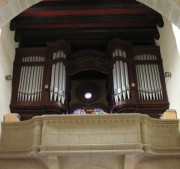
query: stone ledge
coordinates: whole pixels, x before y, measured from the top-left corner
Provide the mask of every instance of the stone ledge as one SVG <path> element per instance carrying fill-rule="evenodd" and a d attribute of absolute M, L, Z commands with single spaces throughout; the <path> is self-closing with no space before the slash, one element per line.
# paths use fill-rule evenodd
<path fill-rule="evenodd" d="M 36 154 L 38 154 L 33 152 L 36 152 L 32 149 L 34 148 L 20 149 L 10 149 L 10 150 L 8 149 L 0 148 L 0 159 L 4 159 L 17 158 L 17 157 L 20 158 L 25 158 L 33 156 Z"/>
<path fill-rule="evenodd" d="M 141 144 L 135 143 L 133 144 L 111 144 L 113 145 L 107 144 L 100 145 L 98 144 L 89 144 L 81 145 L 77 144 L 73 145 L 69 145 L 53 146 L 42 146 L 41 145 L 39 154 L 42 156 L 48 155 L 51 154 L 67 156 L 71 155 L 84 154 L 97 154 L 102 153 L 106 154 L 119 155 L 129 153 L 133 153 L 137 154 L 142 153 L 144 152 L 142 148 L 144 146 Z"/>
<path fill-rule="evenodd" d="M 66 156 L 79 154 L 101 154 L 103 153 L 111 155 L 117 155 L 133 153 L 136 154 L 172 155 L 180 154 L 180 145 L 179 140 L 180 136 L 179 127 L 179 120 L 169 120 L 153 119 L 146 115 L 136 114 L 111 114 L 107 115 L 48 115 L 36 117 L 28 121 L 2 123 L 2 133 L 0 153 L 0 158 L 10 157 L 35 156 L 39 156 L 37 157 L 54 154 Z M 95 129 L 98 132 L 94 132 Z"/>
<path fill-rule="evenodd" d="M 146 154 L 157 155 L 166 155 L 166 156 L 170 155 L 173 156 L 171 155 L 177 156 L 175 155 L 180 155 L 180 147 L 165 148 L 167 147 L 161 148 L 149 145 L 144 145 L 143 149 Z"/>

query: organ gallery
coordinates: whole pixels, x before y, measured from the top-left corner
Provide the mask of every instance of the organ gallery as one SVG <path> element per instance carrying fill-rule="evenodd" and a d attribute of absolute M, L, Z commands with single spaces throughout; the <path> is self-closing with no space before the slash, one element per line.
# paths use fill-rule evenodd
<path fill-rule="evenodd" d="M 108 46 L 106 52 L 101 52 L 97 50 L 81 50 L 71 54 L 70 44 L 66 41 L 60 40 L 56 42 L 47 43 L 47 47 L 40 48 L 17 48 L 14 66 L 13 95 L 11 105 L 11 110 L 14 112 L 19 112 L 23 119 L 34 117 L 34 115 L 53 114 L 71 114 L 77 109 L 88 110 L 93 110 L 98 108 L 107 113 L 135 113 L 137 112 L 146 113 L 153 117 L 157 117 L 168 108 L 168 102 L 164 80 L 162 62 L 158 46 L 135 46 L 127 42 L 116 39 L 111 41 Z M 88 91 L 92 96 L 89 100 L 83 97 Z M 105 85 L 103 89 L 99 84 Z M 74 90 L 75 81 L 77 87 Z M 78 90 L 78 86 L 82 87 Z"/>
<path fill-rule="evenodd" d="M 23 12 L 12 20 L 10 26 L 11 30 L 15 32 L 15 41 L 19 42 L 19 46 L 16 50 L 13 73 L 13 86 L 11 104 L 10 103 L 11 112 L 16 112 L 20 114 L 22 120 L 29 119 L 36 115 L 57 114 L 94 114 L 103 113 L 107 114 L 122 113 L 138 113 L 147 114 L 153 117 L 159 117 L 167 109 L 169 105 L 166 91 L 162 60 L 159 46 L 156 46 L 155 41 L 160 36 L 157 27 L 163 27 L 163 21 L 161 15 L 146 6 L 135 1 L 121 1 L 113 0 L 110 5 L 108 1 L 95 3 L 94 1 L 75 1 L 68 3 L 65 1 L 45 1 L 35 5 Z"/>
<path fill-rule="evenodd" d="M 163 21 L 161 15 L 144 5 L 134 0 L 43 0 L 20 14 L 11 21 L 10 29 L 15 32 L 14 41 L 20 43 L 15 53 L 13 69 L 12 94 L 10 106 L 12 113 L 19 113 L 21 121 L 2 122 L 0 145 L 0 166 L 6 169 L 80 169 L 179 169 L 180 161 L 179 120 L 165 118 L 165 112 L 162 119 L 156 119 L 165 111 L 169 106 L 164 77 L 163 64 L 160 47 L 156 45 L 156 40 L 160 37 L 158 28 L 163 26 Z M 168 4 L 164 1 L 153 2 L 158 6 L 162 5 L 164 10 Z M 30 1 L 18 1 L 22 6 Z M 152 1 L 143 2 L 152 6 Z M 17 118 L 17 114 L 12 114 L 5 117 L 13 115 Z M 12 2 L 7 3 L 11 6 Z"/>

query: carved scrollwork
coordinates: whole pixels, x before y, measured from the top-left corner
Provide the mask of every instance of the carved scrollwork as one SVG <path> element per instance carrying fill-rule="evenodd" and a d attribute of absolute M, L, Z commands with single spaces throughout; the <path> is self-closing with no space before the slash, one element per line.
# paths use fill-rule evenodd
<path fill-rule="evenodd" d="M 109 60 L 107 55 L 103 53 L 96 50 L 81 50 L 70 56 L 69 61 L 69 70 L 70 74 L 74 74 L 79 72 L 81 71 L 90 70 L 94 70 L 99 71 L 103 73 L 108 73 L 109 69 Z"/>

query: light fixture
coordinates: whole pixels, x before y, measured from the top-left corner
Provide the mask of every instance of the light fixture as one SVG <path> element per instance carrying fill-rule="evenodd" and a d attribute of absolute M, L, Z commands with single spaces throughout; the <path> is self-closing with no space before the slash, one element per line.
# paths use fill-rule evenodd
<path fill-rule="evenodd" d="M 83 82 L 85 83 L 81 83 L 78 87 L 77 85 L 76 91 L 76 95 L 79 100 L 80 101 L 84 103 L 89 103 L 87 104 L 95 102 L 95 101 L 99 98 L 100 92 L 99 86 L 98 88 L 97 85 L 91 82 Z"/>
<path fill-rule="evenodd" d="M 12 76 L 10 75 L 6 75 L 5 78 L 7 80 L 12 80 Z"/>
<path fill-rule="evenodd" d="M 85 98 L 87 99 L 91 99 L 92 95 L 90 92 L 86 92 L 84 95 Z"/>

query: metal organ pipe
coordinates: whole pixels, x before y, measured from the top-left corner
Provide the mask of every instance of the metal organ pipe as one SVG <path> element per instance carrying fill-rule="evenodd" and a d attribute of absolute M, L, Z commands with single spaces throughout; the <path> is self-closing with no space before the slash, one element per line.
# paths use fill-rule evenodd
<path fill-rule="evenodd" d="M 58 76 L 59 66 L 59 62 L 55 64 L 55 73 L 54 86 L 54 101 L 58 100 L 57 99 L 58 93 Z"/>
<path fill-rule="evenodd" d="M 138 85 L 138 89 L 139 95 L 141 100 L 159 100 L 163 99 L 162 89 L 160 77 L 158 66 L 156 63 L 149 63 L 145 62 L 147 63 L 137 63 L 136 66 L 136 70 Z M 156 61 L 157 59 L 156 55 L 144 54 L 142 55 L 138 55 L 134 56 L 134 59 L 138 61 Z"/>
<path fill-rule="evenodd" d="M 30 72 L 31 66 L 27 66 L 27 70 L 26 74 L 27 72 L 25 79 L 26 83 L 25 88 L 26 86 L 25 91 L 25 100 L 23 101 L 27 101 L 28 97 L 28 92 L 29 90 L 28 89 L 30 81 L 29 82 L 30 78 Z M 28 57 L 28 62 L 31 62 L 31 57 Z"/>
<path fill-rule="evenodd" d="M 63 104 L 65 103 L 65 90 L 66 76 L 66 72 L 64 64 L 62 61 L 58 61 L 52 65 L 51 78 L 50 95 L 50 101 L 57 101 Z M 63 58 L 64 59 L 66 57 L 64 52 L 59 50 L 58 52 L 54 52 L 53 55 L 53 59 L 54 61 L 59 58 Z"/>
<path fill-rule="evenodd" d="M 117 81 L 118 87 L 117 85 L 118 89 L 117 87 L 118 96 L 119 100 L 122 100 L 122 93 L 121 80 L 120 67 L 119 61 L 116 61 L 117 68 L 116 66 L 117 74 Z"/>
<path fill-rule="evenodd" d="M 116 69 L 116 64 L 114 64 L 113 67 L 113 77 L 114 91 L 114 96 L 115 102 L 118 102 L 117 89 L 117 82 Z"/>
<path fill-rule="evenodd" d="M 36 87 L 35 86 L 36 90 L 36 95 L 35 93 L 36 101 L 40 100 L 39 99 L 39 90 L 40 76 L 41 78 L 40 73 L 40 68 L 41 70 L 40 66 L 37 66 L 37 74 Z M 39 62 L 43 61 L 42 60 L 39 56 L 38 61 Z"/>
<path fill-rule="evenodd" d="M 61 65 L 63 65 L 61 61 L 59 69 L 59 80 L 58 93 L 58 102 L 61 102 L 62 96 L 62 85 L 63 79 L 62 81 L 63 70 L 63 66 Z"/>
<path fill-rule="evenodd" d="M 129 82 L 128 69 L 126 61 L 122 60 L 125 59 L 126 59 L 126 52 L 120 49 L 115 49 L 113 53 L 112 52 L 113 58 L 117 58 L 117 59 L 113 66 L 113 79 L 114 95 L 115 103 L 117 103 L 122 100 L 125 100 L 130 99 L 130 91 Z"/>
<path fill-rule="evenodd" d="M 24 71 L 22 68 L 21 72 L 22 70 L 24 75 L 22 78 L 24 79 L 22 79 L 23 83 L 22 86 L 23 84 L 22 88 L 23 86 L 22 93 L 22 99 L 19 101 L 25 101 L 25 96 L 26 94 L 25 95 L 26 91 L 27 78 L 26 80 L 27 76 L 27 72 L 28 66 L 24 66 Z M 28 62 L 29 57 L 28 59 L 28 57 L 24 57 L 24 62 Z"/>
<path fill-rule="evenodd" d="M 36 71 L 36 66 L 33 66 L 33 71 L 32 84 L 32 91 L 33 95 L 31 99 L 31 101 L 35 101 L 36 100 L 35 96 L 36 97 L 35 91 L 35 87 L 36 83 L 34 83 L 36 80 L 36 74 L 37 76 Z M 37 57 L 34 57 L 33 60 L 35 62 L 37 62 Z"/>
<path fill-rule="evenodd" d="M 38 101 L 38 89 L 37 85 L 38 87 L 39 75 L 39 66 L 35 66 L 35 71 L 34 69 L 35 72 L 33 81 L 35 82 L 35 81 L 37 82 L 32 84 L 34 84 L 33 89 L 34 87 L 34 101 Z M 40 59 L 37 55 L 36 57 L 36 62 L 39 62 L 40 60 Z"/>
<path fill-rule="evenodd" d="M 65 90 L 66 76 L 66 72 L 65 67 L 66 66 L 62 65 L 63 66 L 63 70 L 62 81 L 63 85 L 62 83 L 62 102 L 64 105 L 65 99 Z"/>
<path fill-rule="evenodd" d="M 143 94 L 144 94 L 142 89 L 143 85 L 141 73 L 140 74 L 141 70 L 140 65 L 138 65 L 136 66 L 137 78 L 138 83 L 139 81 L 138 85 L 139 97 L 142 98 L 143 98 Z M 135 59 L 138 60 L 139 60 L 139 56 L 136 56 Z"/>
<path fill-rule="evenodd" d="M 44 66 L 31 65 L 25 66 L 27 65 L 23 65 L 21 68 L 19 85 L 18 90 L 17 102 L 33 102 L 40 101 L 41 99 L 42 86 L 43 72 Z M 43 62 L 45 58 L 40 56 L 29 56 L 27 57 L 23 57 L 22 59 L 22 63 L 26 63 L 39 62 Z"/>
<path fill-rule="evenodd" d="M 51 76 L 51 80 L 50 93 L 50 100 L 52 100 L 53 96 L 53 90 L 54 84 L 54 80 L 55 72 L 54 74 L 55 68 L 55 64 L 53 64 L 52 67 Z M 53 56 L 53 60 L 57 59 L 56 58 L 56 54 L 54 51 Z"/>
<path fill-rule="evenodd" d="M 122 88 L 121 86 L 122 90 L 122 93 L 123 99 L 126 99 L 126 92 L 125 79 L 124 66 L 123 62 L 121 61 L 119 61 L 120 65 L 121 79 L 121 84 Z M 122 57 L 123 57 L 122 54 L 122 52 L 119 48 L 119 56 Z"/>
<path fill-rule="evenodd" d="M 130 89 L 129 82 L 128 69 L 127 64 L 128 63 L 124 62 L 124 69 L 125 73 L 124 71 L 125 75 L 125 83 L 127 94 L 127 99 L 130 99 Z M 123 51 L 123 56 L 126 60 L 126 53 L 127 52 Z"/>
<path fill-rule="evenodd" d="M 34 70 L 34 66 L 30 66 L 30 71 L 29 69 L 30 77 L 29 81 L 28 94 L 28 101 L 33 101 L 34 94 L 33 91 L 33 84 Z M 35 57 L 31 57 L 31 61 L 34 62 Z"/>
<path fill-rule="evenodd" d="M 42 88 L 43 78 L 44 66 L 40 66 L 40 70 L 41 68 L 40 73 L 40 80 L 38 94 L 39 92 L 39 97 L 41 100 Z M 41 61 L 44 61 L 44 58 L 41 58 Z"/>
<path fill-rule="evenodd" d="M 157 87 L 156 86 L 155 74 L 152 63 L 150 66 L 150 67 L 152 75 L 152 83 L 153 87 L 152 91 L 155 91 Z M 153 92 L 153 100 L 157 99 L 156 98 L 156 92 Z M 151 57 L 152 59 L 152 56 Z"/>

